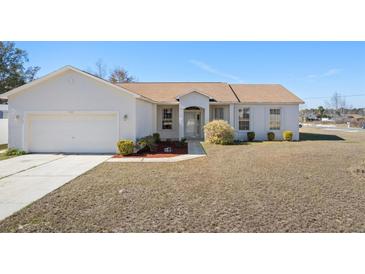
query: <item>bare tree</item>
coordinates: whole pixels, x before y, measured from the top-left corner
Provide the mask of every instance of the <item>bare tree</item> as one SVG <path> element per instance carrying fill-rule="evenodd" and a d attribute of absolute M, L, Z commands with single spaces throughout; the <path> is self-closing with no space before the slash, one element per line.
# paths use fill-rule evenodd
<path fill-rule="evenodd" d="M 105 79 L 107 75 L 106 76 L 107 67 L 104 63 L 102 59 L 100 59 L 95 63 L 96 69 L 96 70 L 93 74 L 98 77 Z"/>
<path fill-rule="evenodd" d="M 109 78 L 109 81 L 113 83 L 130 82 L 134 82 L 136 78 L 130 75 L 129 75 L 128 71 L 121 67 L 118 67 L 113 70 Z"/>
<path fill-rule="evenodd" d="M 334 110 L 337 115 L 342 115 L 344 111 L 348 106 L 347 106 L 345 97 L 341 96 L 342 95 L 336 92 L 335 92 L 330 99 L 330 102 L 326 104 L 328 104 Z"/>

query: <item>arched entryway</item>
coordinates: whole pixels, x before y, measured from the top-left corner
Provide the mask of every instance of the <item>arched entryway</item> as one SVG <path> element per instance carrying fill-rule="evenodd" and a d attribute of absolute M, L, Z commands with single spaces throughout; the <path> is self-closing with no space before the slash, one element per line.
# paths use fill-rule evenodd
<path fill-rule="evenodd" d="M 188 107 L 184 109 L 184 134 L 185 138 L 190 139 L 202 139 L 203 137 L 204 114 L 204 109 L 198 107 L 192 106 L 193 107 Z"/>

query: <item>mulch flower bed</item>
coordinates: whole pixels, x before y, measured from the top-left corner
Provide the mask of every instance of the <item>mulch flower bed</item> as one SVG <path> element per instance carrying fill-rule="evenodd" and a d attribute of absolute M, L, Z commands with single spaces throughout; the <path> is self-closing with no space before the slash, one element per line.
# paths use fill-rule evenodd
<path fill-rule="evenodd" d="M 188 149 L 187 144 L 188 143 L 182 144 L 181 143 L 176 141 L 177 142 L 162 142 L 158 144 L 157 143 L 157 148 L 155 152 L 134 153 L 126 156 L 118 154 L 113 156 L 113 158 L 128 158 L 134 157 L 155 158 L 159 158 L 174 157 L 179 155 L 186 154 L 188 153 Z M 165 152 L 164 149 L 168 147 L 172 148 L 171 149 L 171 152 Z"/>

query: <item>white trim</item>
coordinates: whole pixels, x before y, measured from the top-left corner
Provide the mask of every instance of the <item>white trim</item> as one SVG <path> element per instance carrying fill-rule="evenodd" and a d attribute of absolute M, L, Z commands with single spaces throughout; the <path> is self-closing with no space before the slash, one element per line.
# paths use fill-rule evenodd
<path fill-rule="evenodd" d="M 176 96 L 176 99 L 180 99 L 180 98 L 188 95 L 192 93 L 196 93 L 207 97 L 210 99 L 208 100 L 213 100 L 214 98 L 206 94 L 196 90 L 192 90 L 192 91 Z"/>
<path fill-rule="evenodd" d="M 97 77 L 93 75 L 71 66 L 66 66 L 57 70 L 46 75 L 31 82 L 14 89 L 11 90 L 5 93 L 0 96 L 1 99 L 8 99 L 8 97 L 16 94 L 27 89 L 45 81 L 50 79 L 63 73 L 67 71 L 73 71 L 81 74 L 97 81 L 121 91 L 125 92 L 134 97 L 137 98 L 144 100 L 150 100 L 146 98 L 136 94 L 126 89 L 119 86 L 113 84 L 103 79 Z"/>

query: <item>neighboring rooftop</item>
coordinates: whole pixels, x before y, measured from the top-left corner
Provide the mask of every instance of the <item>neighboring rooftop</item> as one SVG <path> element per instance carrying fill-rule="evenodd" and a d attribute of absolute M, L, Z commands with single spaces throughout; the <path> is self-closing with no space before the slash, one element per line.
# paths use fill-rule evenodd
<path fill-rule="evenodd" d="M 170 103 L 177 103 L 177 97 L 191 92 L 196 91 L 209 96 L 218 102 L 227 103 L 231 102 L 254 103 L 291 103 L 300 104 L 304 103 L 300 98 L 296 96 L 280 84 L 231 84 L 219 82 L 138 82 L 131 83 L 118 83 L 117 85 L 137 94 L 157 102 Z"/>

